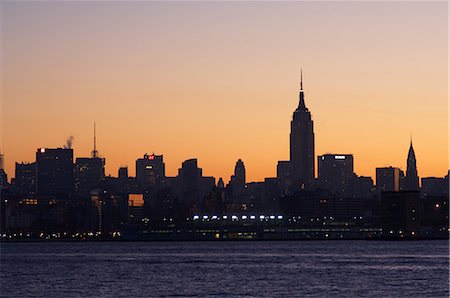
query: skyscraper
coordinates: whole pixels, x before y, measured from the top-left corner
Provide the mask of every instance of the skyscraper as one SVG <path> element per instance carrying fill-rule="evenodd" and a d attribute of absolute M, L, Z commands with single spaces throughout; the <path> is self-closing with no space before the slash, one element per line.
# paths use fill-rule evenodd
<path fill-rule="evenodd" d="M 412 139 L 411 138 L 410 146 L 407 159 L 406 181 L 406 190 L 415 191 L 419 190 L 419 180 L 417 170 L 415 153 L 413 147 L 412 143 Z"/>
<path fill-rule="evenodd" d="M 381 168 L 376 168 L 376 184 L 377 192 L 380 193 L 384 191 L 399 191 L 400 189 L 400 176 L 401 176 L 400 172 L 401 172 L 399 168 L 393 167 L 385 167 Z"/>
<path fill-rule="evenodd" d="M 159 155 L 151 154 L 153 155 L 144 154 L 144 157 L 136 160 L 136 179 L 139 184 L 141 188 L 146 189 L 152 187 L 160 188 L 165 182 L 165 165 L 163 161 L 163 155 Z"/>
<path fill-rule="evenodd" d="M 314 178 L 314 137 L 313 122 L 309 111 L 305 104 L 302 82 L 302 73 L 301 76 L 301 80 L 299 98 L 299 105 L 293 114 L 293 118 L 291 122 L 290 143 L 290 160 L 292 171 L 293 188 L 296 189 L 307 187 L 313 182 Z"/>
<path fill-rule="evenodd" d="M 64 195 L 71 194 L 74 189 L 74 174 L 73 153 L 73 149 L 55 148 L 57 149 L 39 148 L 36 153 L 36 162 L 37 180 L 36 186 L 37 194 L 45 196 L 56 195 Z"/>
<path fill-rule="evenodd" d="M 349 154 L 325 154 L 321 156 L 318 156 L 318 178 L 321 186 L 325 189 L 336 195 L 345 196 L 352 196 L 353 181 L 355 180 L 353 155 Z"/>
<path fill-rule="evenodd" d="M 233 197 L 239 197 L 242 193 L 245 187 L 246 181 L 246 172 L 245 167 L 243 162 L 240 158 L 236 163 L 234 173 L 235 174 L 231 176 L 230 182 L 232 186 L 233 190 Z"/>
<path fill-rule="evenodd" d="M 36 163 L 17 163 L 16 161 L 15 168 L 15 177 L 13 185 L 13 190 L 17 193 L 25 195 L 34 195 L 36 190 Z"/>
<path fill-rule="evenodd" d="M 86 195 L 95 188 L 98 187 L 101 181 L 105 176 L 105 159 L 100 157 L 96 145 L 96 126 L 94 122 L 94 135 L 93 149 L 91 154 L 91 158 L 76 158 L 75 169 L 75 187 L 76 191 L 80 194 Z"/>

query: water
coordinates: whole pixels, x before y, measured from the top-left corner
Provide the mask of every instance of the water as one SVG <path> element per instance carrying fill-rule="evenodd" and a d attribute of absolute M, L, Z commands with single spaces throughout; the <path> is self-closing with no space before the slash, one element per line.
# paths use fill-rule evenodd
<path fill-rule="evenodd" d="M 379 242 L 375 241 L 284 241 L 280 242 L 82 242 L 1 243 L 1 297 L 154 297 L 183 296 L 286 297 L 369 297 L 448 297 L 449 260 L 448 251 L 448 241 Z"/>

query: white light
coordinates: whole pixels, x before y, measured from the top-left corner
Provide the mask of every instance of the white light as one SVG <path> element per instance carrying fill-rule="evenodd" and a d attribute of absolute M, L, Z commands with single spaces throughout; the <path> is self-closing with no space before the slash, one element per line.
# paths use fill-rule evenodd
<path fill-rule="evenodd" d="M 341 155 L 337 155 L 336 154 L 335 159 L 345 159 L 346 157 Z"/>
<path fill-rule="evenodd" d="M 270 219 L 272 220 L 276 218 L 275 217 L 274 215 L 270 215 Z"/>
<path fill-rule="evenodd" d="M 232 220 L 238 220 L 238 216 L 234 215 L 232 215 Z"/>
<path fill-rule="evenodd" d="M 242 215 L 242 219 L 245 220 L 247 219 L 247 215 Z"/>
<path fill-rule="evenodd" d="M 212 218 L 212 220 L 214 220 L 218 218 L 216 215 L 213 215 Z"/>
<path fill-rule="evenodd" d="M 225 220 L 228 218 L 227 214 L 226 216 L 225 214 L 222 218 Z"/>
<path fill-rule="evenodd" d="M 261 220 L 265 219 L 265 216 L 264 215 L 260 215 L 259 217 Z"/>
<path fill-rule="evenodd" d="M 198 220 L 200 218 L 199 215 L 194 215 L 193 218 L 194 220 Z"/>
<path fill-rule="evenodd" d="M 45 153 L 45 148 L 41 148 L 40 151 L 41 153 Z"/>
<path fill-rule="evenodd" d="M 257 217 L 255 215 L 251 215 L 250 218 L 252 220 L 253 220 Z"/>
<path fill-rule="evenodd" d="M 280 220 L 284 219 L 283 218 L 283 216 L 282 215 L 278 215 L 277 219 L 278 218 Z"/>
<path fill-rule="evenodd" d="M 203 218 L 204 219 L 208 219 L 208 215 L 204 215 Z"/>

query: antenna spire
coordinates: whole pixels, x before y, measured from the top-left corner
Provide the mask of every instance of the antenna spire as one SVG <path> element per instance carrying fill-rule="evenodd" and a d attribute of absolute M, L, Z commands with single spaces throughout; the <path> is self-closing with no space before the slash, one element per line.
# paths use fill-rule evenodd
<path fill-rule="evenodd" d="M 303 90 L 303 85 L 302 72 L 302 67 L 301 69 L 301 79 L 300 86 L 300 90 Z"/>
<path fill-rule="evenodd" d="M 92 152 L 92 156 L 93 158 L 97 158 L 98 156 L 98 152 L 96 148 L 96 122 L 94 122 L 94 147 Z"/>

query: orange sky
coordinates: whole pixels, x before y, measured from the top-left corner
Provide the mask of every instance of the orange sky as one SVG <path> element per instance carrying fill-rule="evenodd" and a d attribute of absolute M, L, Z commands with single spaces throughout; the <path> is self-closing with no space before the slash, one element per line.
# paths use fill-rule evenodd
<path fill-rule="evenodd" d="M 292 113 L 298 104 L 299 72 L 303 66 L 306 103 L 314 119 L 317 155 L 328 153 L 354 153 L 356 174 L 374 176 L 376 167 L 392 165 L 405 169 L 410 135 L 412 131 L 419 176 L 444 176 L 448 168 L 447 38 L 447 2 L 241 2 L 223 3 L 201 2 L 132 2 L 76 3 L 38 2 L 1 3 L 2 33 L 2 150 L 5 154 L 7 174 L 14 177 L 14 161 L 34 162 L 36 147 L 61 147 L 69 135 L 74 135 L 75 157 L 89 156 L 92 146 L 92 125 L 97 121 L 98 149 L 106 161 L 106 172 L 115 176 L 120 165 L 128 165 L 133 176 L 135 160 L 146 153 L 164 154 L 167 175 L 175 175 L 183 160 L 197 156 L 204 173 L 228 181 L 238 157 L 244 160 L 249 182 L 276 176 L 276 162 L 289 158 L 289 132 Z"/>

